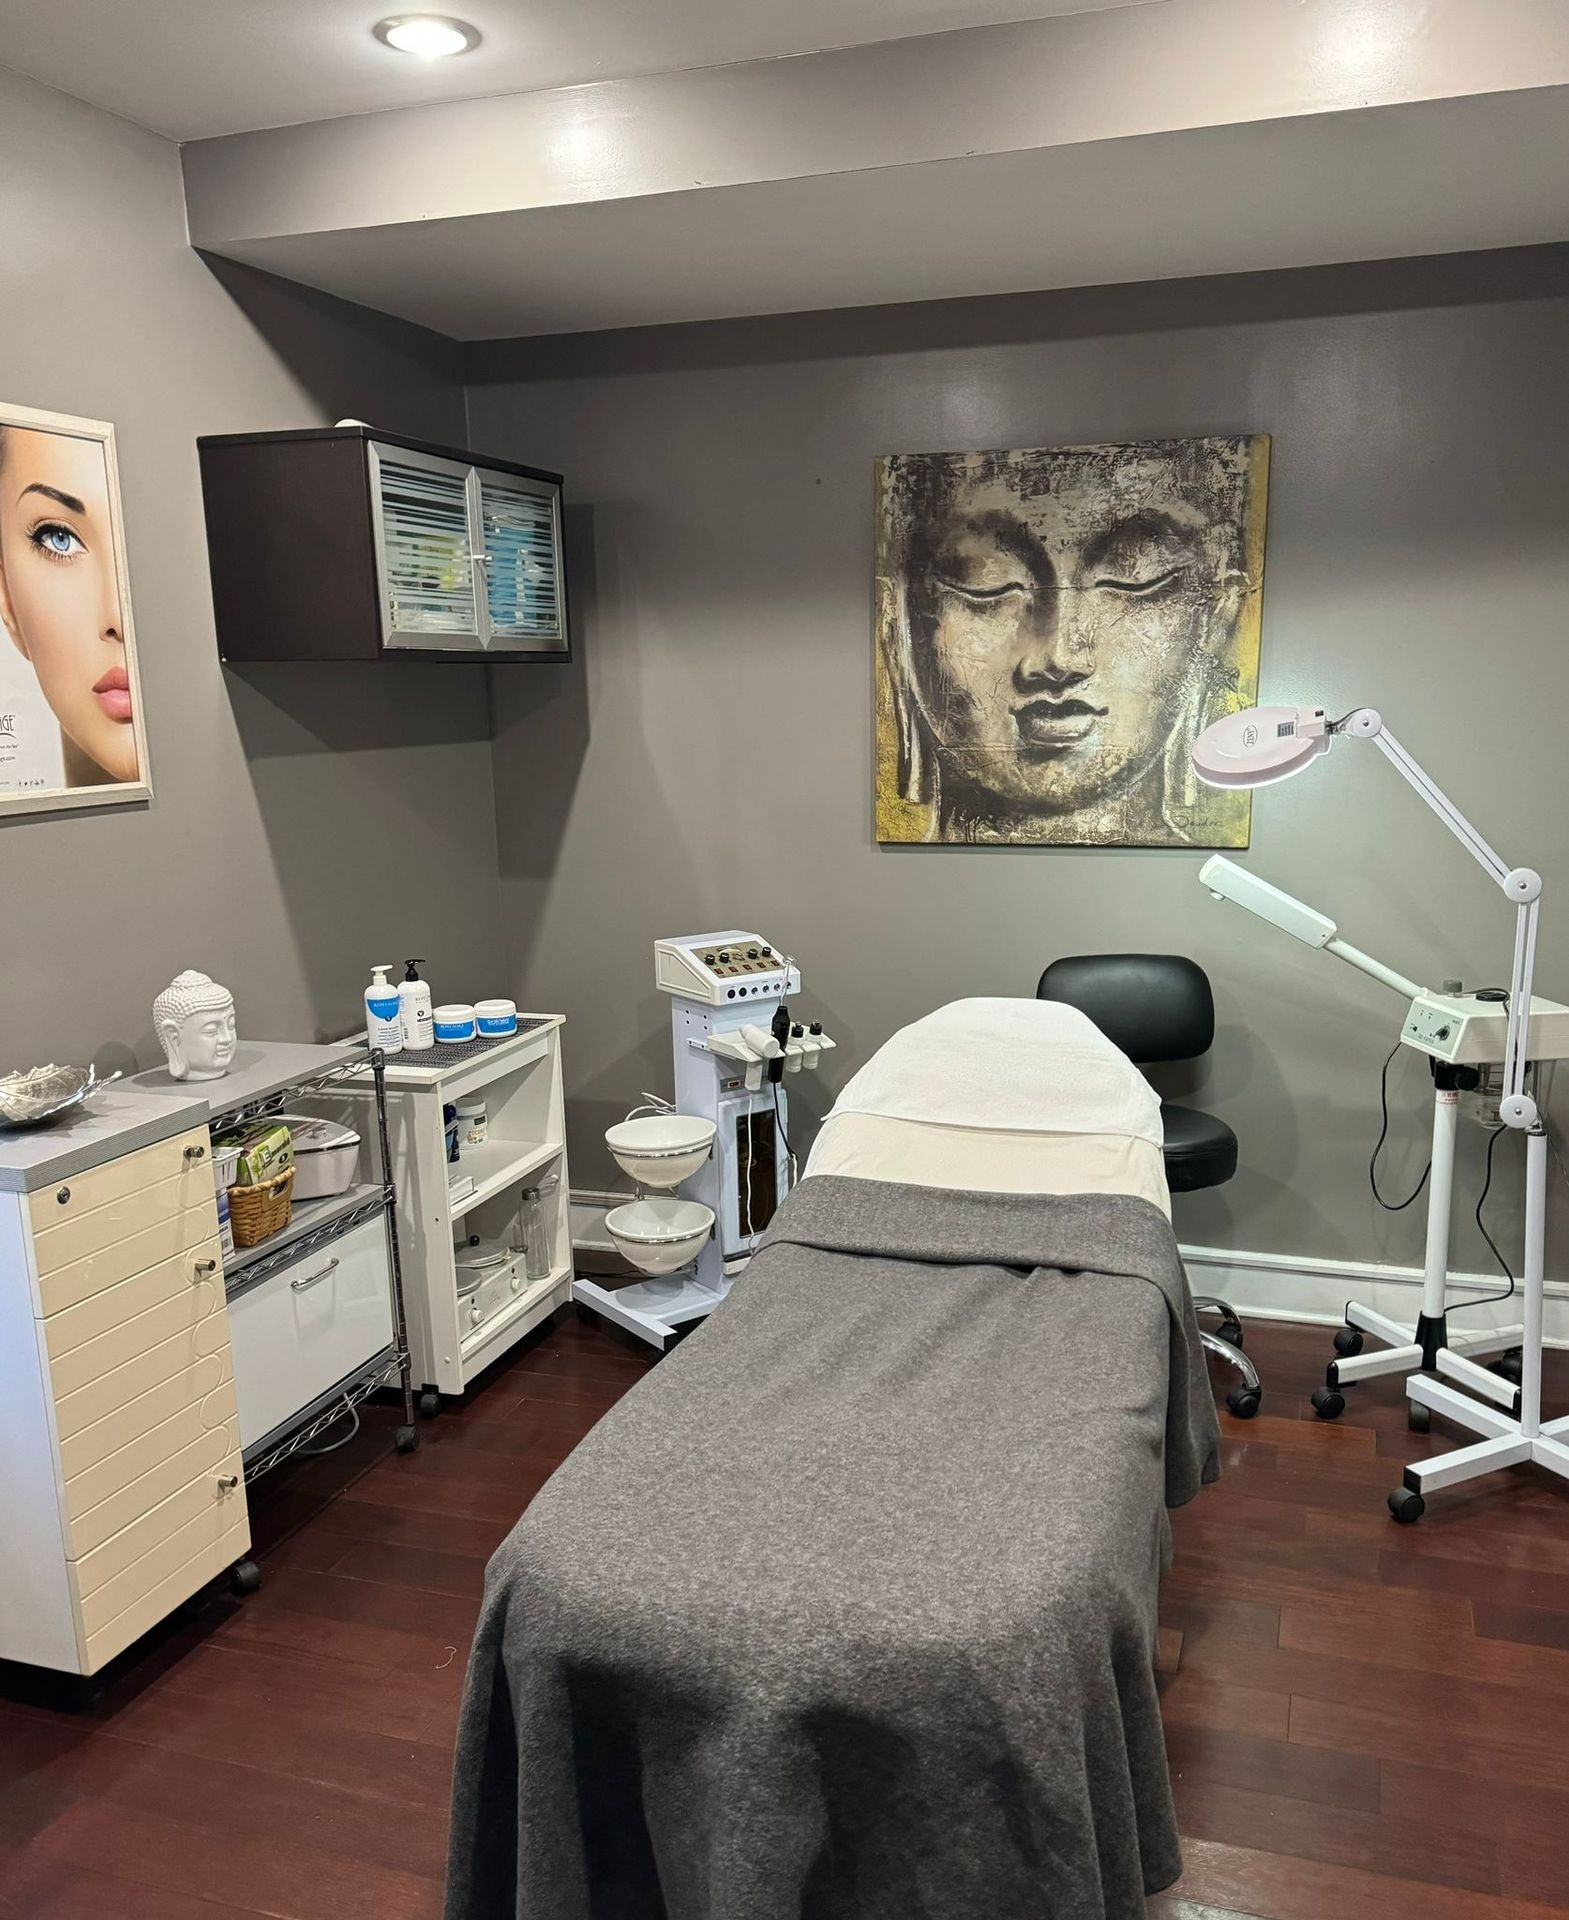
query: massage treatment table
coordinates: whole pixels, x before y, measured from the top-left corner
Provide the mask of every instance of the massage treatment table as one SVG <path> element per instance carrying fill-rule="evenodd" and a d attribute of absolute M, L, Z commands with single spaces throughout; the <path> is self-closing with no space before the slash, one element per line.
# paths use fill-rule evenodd
<path fill-rule="evenodd" d="M 1166 1213 L 1157 1103 L 1139 1074 L 1075 1009 L 1034 1001 L 962 1001 L 897 1034 L 848 1085 L 746 1274 L 711 1318 L 617 1404 L 549 1481 L 492 1562 L 467 1680 L 455 1776 L 447 1920 L 1132 1920 L 1181 1871 L 1154 1678 L 1157 1584 L 1171 1548 L 1167 1513 L 1217 1475 L 1218 1430 L 1188 1290 Z"/>

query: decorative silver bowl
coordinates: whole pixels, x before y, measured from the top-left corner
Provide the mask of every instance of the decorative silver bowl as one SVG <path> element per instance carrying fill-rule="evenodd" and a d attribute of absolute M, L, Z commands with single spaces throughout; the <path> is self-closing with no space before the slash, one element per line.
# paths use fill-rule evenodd
<path fill-rule="evenodd" d="M 41 1125 L 79 1106 L 97 1092 L 121 1077 L 118 1071 L 100 1080 L 93 1067 L 62 1066 L 53 1064 L 0 1076 L 0 1127 L 15 1129 Z"/>

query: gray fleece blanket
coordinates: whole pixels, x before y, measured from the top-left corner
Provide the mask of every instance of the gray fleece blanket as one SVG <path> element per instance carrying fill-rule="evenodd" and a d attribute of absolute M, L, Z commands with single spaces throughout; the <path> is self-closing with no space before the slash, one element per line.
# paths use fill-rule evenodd
<path fill-rule="evenodd" d="M 1132 1920 L 1181 1871 L 1154 1679 L 1157 1585 L 1171 1544 L 1166 1514 L 1217 1475 L 1218 1431 L 1187 1286 L 1168 1221 L 1130 1196 L 985 1196 L 818 1176 L 790 1195 L 748 1271 L 719 1310 L 597 1425 L 543 1490 L 491 1563 L 460 1723 L 447 1920 Z"/>

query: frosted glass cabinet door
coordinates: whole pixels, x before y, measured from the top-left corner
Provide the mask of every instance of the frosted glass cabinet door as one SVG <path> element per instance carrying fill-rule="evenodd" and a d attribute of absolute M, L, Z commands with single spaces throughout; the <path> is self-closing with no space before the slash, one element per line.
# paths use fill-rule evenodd
<path fill-rule="evenodd" d="M 553 487 L 521 477 L 476 470 L 481 511 L 482 562 L 490 652 L 564 653 L 566 646 L 557 492 Z"/>
<path fill-rule="evenodd" d="M 476 650 L 483 642 L 471 529 L 471 467 L 417 451 L 371 443 L 372 507 L 383 604 L 384 642 L 386 648 Z"/>

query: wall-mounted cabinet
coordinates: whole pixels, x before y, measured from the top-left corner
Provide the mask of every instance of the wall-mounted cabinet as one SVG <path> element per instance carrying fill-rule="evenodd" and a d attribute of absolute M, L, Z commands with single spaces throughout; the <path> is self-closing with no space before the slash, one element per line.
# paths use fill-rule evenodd
<path fill-rule="evenodd" d="M 204 437 L 198 441 L 219 651 L 231 662 L 367 659 L 411 655 L 559 661 L 570 657 L 565 571 L 562 552 L 560 475 L 359 427 Z"/>

